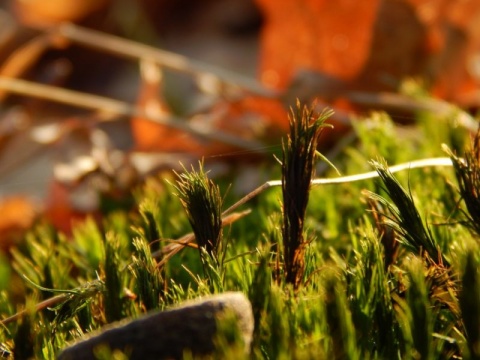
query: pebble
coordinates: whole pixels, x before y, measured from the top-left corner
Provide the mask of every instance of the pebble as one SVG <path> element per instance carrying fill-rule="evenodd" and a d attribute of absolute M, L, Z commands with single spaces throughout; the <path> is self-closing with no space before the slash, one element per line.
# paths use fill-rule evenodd
<path fill-rule="evenodd" d="M 85 360 L 96 359 L 95 353 L 100 346 L 107 346 L 112 352 L 116 349 L 120 350 L 127 354 L 129 359 L 135 360 L 164 359 L 181 359 L 186 351 L 190 351 L 193 356 L 202 356 L 210 354 L 215 350 L 214 340 L 216 335 L 218 322 L 225 313 L 231 311 L 237 321 L 239 331 L 243 339 L 247 355 L 249 351 L 254 325 L 252 310 L 249 300 L 241 292 L 227 292 L 221 294 L 186 302 L 169 310 L 158 312 L 153 312 L 135 320 L 128 320 L 110 324 L 96 333 L 64 349 L 58 356 L 58 360 Z"/>

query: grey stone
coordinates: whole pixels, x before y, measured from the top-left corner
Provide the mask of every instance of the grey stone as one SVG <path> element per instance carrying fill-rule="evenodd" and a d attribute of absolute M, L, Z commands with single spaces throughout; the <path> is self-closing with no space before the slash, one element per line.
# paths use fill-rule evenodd
<path fill-rule="evenodd" d="M 243 338 L 246 352 L 249 351 L 254 325 L 251 305 L 247 298 L 240 292 L 228 292 L 221 294 L 186 302 L 179 306 L 166 311 L 151 313 L 132 321 L 123 321 L 109 325 L 86 339 L 82 340 L 63 350 L 57 357 L 61 360 L 80 360 L 95 359 L 94 352 L 100 346 L 105 346 L 112 350 L 118 349 L 127 353 L 130 359 L 181 359 L 185 351 L 189 350 L 193 355 L 206 355 L 212 353 L 215 349 L 214 339 L 217 333 L 217 326 L 225 314 L 231 313 L 238 324 L 238 329 Z"/>

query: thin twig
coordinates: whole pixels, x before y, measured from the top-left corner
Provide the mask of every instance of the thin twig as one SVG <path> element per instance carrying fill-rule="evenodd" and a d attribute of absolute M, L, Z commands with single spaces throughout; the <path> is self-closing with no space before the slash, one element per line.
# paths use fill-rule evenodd
<path fill-rule="evenodd" d="M 209 74 L 213 75 L 225 83 L 240 87 L 254 94 L 271 98 L 280 98 L 281 92 L 267 88 L 256 80 L 228 70 L 192 59 L 188 57 L 129 40 L 88 29 L 73 24 L 67 23 L 58 27 L 57 33 L 71 41 L 125 57 L 137 59 L 150 59 L 165 67 L 193 75 Z M 464 111 L 442 100 L 436 99 L 429 99 L 417 100 L 404 95 L 393 93 L 375 93 L 352 91 L 343 95 L 351 101 L 357 104 L 412 111 L 429 111 L 436 114 L 447 115 L 457 112 L 456 119 L 460 125 L 475 132 L 478 126 L 474 118 Z"/>
<path fill-rule="evenodd" d="M 451 167 L 452 163 L 451 159 L 447 157 L 441 157 L 437 158 L 429 158 L 403 163 L 389 167 L 389 171 L 393 173 L 405 170 L 429 167 Z M 359 181 L 379 177 L 378 171 L 373 171 L 364 173 L 334 178 L 318 178 L 311 181 L 311 185 L 327 185 L 347 183 Z M 228 214 L 258 195 L 270 187 L 282 186 L 282 180 L 272 180 L 265 183 L 257 188 L 235 203 L 222 213 L 223 217 Z"/>
<path fill-rule="evenodd" d="M 386 109 L 401 110 L 411 112 L 427 111 L 442 116 L 452 116 L 459 125 L 472 132 L 476 132 L 478 128 L 478 121 L 465 111 L 454 105 L 440 99 L 431 98 L 418 100 L 405 95 L 393 93 L 381 92 L 366 92 L 356 91 L 346 93 L 346 98 L 356 104 L 369 107 L 379 107 Z"/>
<path fill-rule="evenodd" d="M 262 85 L 256 80 L 222 68 L 198 61 L 182 55 L 160 49 L 133 41 L 110 35 L 100 32 L 88 29 L 70 23 L 66 23 L 58 26 L 57 33 L 61 36 L 73 42 L 97 49 L 129 58 L 137 59 L 149 59 L 163 66 L 171 69 L 189 74 L 196 75 L 210 74 L 214 76 L 225 83 L 237 86 L 247 90 L 252 93 L 263 96 L 270 97 L 274 97 L 278 95 L 276 91 L 267 88 Z"/>
<path fill-rule="evenodd" d="M 192 59 L 186 56 L 160 49 L 133 41 L 97 31 L 85 28 L 69 23 L 64 23 L 52 31 L 48 36 L 59 36 L 72 42 L 102 51 L 137 60 L 151 60 L 165 67 L 195 76 L 208 74 L 216 77 L 219 81 L 239 87 L 254 94 L 269 98 L 281 99 L 282 91 L 270 89 L 264 86 L 257 80 L 220 67 Z M 398 110 L 417 111 L 428 111 L 436 114 L 445 115 L 456 114 L 456 119 L 460 125 L 471 131 L 476 131 L 478 125 L 474 118 L 466 112 L 447 102 L 439 99 L 427 99 L 417 100 L 402 94 L 382 92 L 373 92 L 352 91 L 341 94 L 355 104 Z"/>
<path fill-rule="evenodd" d="M 258 141 L 245 140 L 233 135 L 217 130 L 213 131 L 191 126 L 183 120 L 172 115 L 162 116 L 147 113 L 140 108 L 125 102 L 104 97 L 61 88 L 18 79 L 11 78 L 0 76 L 0 89 L 19 94 L 56 102 L 94 110 L 119 116 L 134 117 L 140 117 L 144 119 L 189 133 L 199 137 L 218 141 L 244 149 L 254 150 L 262 146 Z"/>
<path fill-rule="evenodd" d="M 63 293 L 63 294 L 58 295 L 45 300 L 35 305 L 35 311 L 40 311 L 58 304 L 68 299 L 68 297 L 71 295 Z M 5 325 L 9 323 L 13 322 L 25 316 L 29 311 L 28 309 L 24 309 L 11 316 L 4 319 L 0 321 L 0 325 Z"/>
<path fill-rule="evenodd" d="M 452 163 L 451 159 L 447 157 L 439 157 L 437 158 L 430 158 L 418 160 L 413 161 L 399 164 L 388 168 L 391 173 L 412 169 L 430 167 L 451 167 Z M 312 180 L 312 185 L 325 185 L 345 183 L 354 182 L 374 178 L 379 177 L 377 171 L 371 171 L 371 172 L 335 178 L 321 178 Z"/>
<path fill-rule="evenodd" d="M 237 208 L 255 197 L 264 191 L 272 186 L 280 186 L 281 184 L 281 180 L 275 180 L 271 181 L 268 181 L 254 190 L 252 191 L 222 213 L 222 217 L 230 213 Z"/>
<path fill-rule="evenodd" d="M 186 246 L 190 246 L 195 240 L 195 235 L 192 233 L 190 233 L 185 235 L 181 238 L 172 242 L 172 243 L 151 254 L 153 258 L 157 258 L 162 257 L 162 260 L 156 265 L 159 267 L 163 266 L 167 261 Z M 240 212 L 231 214 L 222 218 L 222 227 L 227 226 L 249 214 L 252 211 L 248 210 Z"/>

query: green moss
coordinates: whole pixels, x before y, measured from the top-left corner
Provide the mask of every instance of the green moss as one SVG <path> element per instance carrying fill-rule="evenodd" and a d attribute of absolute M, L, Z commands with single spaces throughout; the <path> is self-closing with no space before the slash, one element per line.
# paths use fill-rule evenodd
<path fill-rule="evenodd" d="M 162 178 L 153 177 L 133 192 L 134 206 L 119 207 L 100 224 L 91 219 L 77 225 L 70 239 L 41 223 L 28 234 L 23 245 L 12 249 L 11 258 L 0 258 L 0 311 L 3 319 L 28 307 L 29 311 L 9 320 L 0 330 L 1 344 L 19 357 L 51 358 L 68 343 L 112 321 L 139 316 L 148 310 L 157 309 L 205 294 L 236 289 L 248 295 L 253 307 L 255 327 L 250 357 L 259 359 L 376 358 L 478 358 L 478 266 L 479 262 L 477 205 L 478 145 L 471 147 L 467 163 L 452 152 L 448 153 L 456 163 L 455 169 L 411 169 L 391 175 L 383 162 L 374 164 L 382 178 L 335 185 L 319 185 L 310 189 L 306 181 L 300 210 L 284 196 L 295 192 L 295 185 L 286 192 L 288 184 L 284 184 L 283 209 L 281 188 L 267 188 L 241 207 L 251 209 L 251 213 L 221 228 L 222 206 L 237 202 L 236 194 L 226 191 L 235 178 L 210 179 L 202 168 L 180 174 L 176 189 Z M 369 160 L 382 156 L 392 165 L 397 161 L 415 160 L 442 154 L 441 142 L 456 150 L 467 142 L 465 132 L 447 124 L 437 126 L 438 119 L 422 115 L 421 126 L 407 130 L 398 128 L 385 114 L 376 114 L 355 124 L 359 142 L 331 161 L 347 175 L 372 170 Z M 218 354 L 240 358 L 242 345 L 236 343 L 236 334 L 227 332 L 218 341 Z M 53 297 L 52 290 L 72 289 L 64 299 L 35 311 L 33 306 Z M 175 240 L 193 231 L 199 242 L 199 248 L 193 242 L 170 253 Z M 293 253 L 302 265 L 300 280 L 286 280 Z M 281 215 L 290 211 L 290 222 L 300 220 L 301 227 L 288 235 Z M 284 174 L 284 182 L 292 184 L 291 177 L 313 170 L 309 167 Z M 107 350 L 98 353 L 99 358 L 123 358 L 123 354 L 110 354 Z M 87 294 L 88 285 L 99 281 L 103 286 Z M 305 144 L 295 143 L 287 157 L 302 149 Z M 277 163 L 269 178 L 276 179 L 281 172 Z M 285 165 L 299 164 L 291 158 L 284 159 Z M 301 251 L 291 241 L 300 239 Z M 23 280 L 19 275 L 25 276 L 38 286 Z M 170 256 L 167 261 L 160 263 L 163 256 Z M 332 170 L 327 177 L 338 177 Z"/>

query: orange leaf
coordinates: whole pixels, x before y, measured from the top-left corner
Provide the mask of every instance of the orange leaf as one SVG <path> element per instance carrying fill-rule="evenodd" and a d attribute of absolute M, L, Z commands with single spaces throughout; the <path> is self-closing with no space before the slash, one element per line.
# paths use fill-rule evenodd
<path fill-rule="evenodd" d="M 75 189 L 55 180 L 50 183 L 48 196 L 45 207 L 44 216 L 56 229 L 68 235 L 70 235 L 72 231 L 72 226 L 77 222 L 83 220 L 88 216 L 92 216 L 99 215 L 92 212 L 86 212 L 75 209 L 72 203 L 71 195 L 74 190 Z"/>
<path fill-rule="evenodd" d="M 273 0 L 255 0 L 265 15 L 265 22 L 261 36 L 260 80 L 266 85 L 275 88 L 284 89 L 289 83 L 297 69 L 304 68 L 324 72 L 345 80 L 353 79 L 359 74 L 368 59 L 370 47 L 373 35 L 373 26 L 380 1 L 376 0 L 369 1 L 287 0 L 280 2 Z"/>
<path fill-rule="evenodd" d="M 337 1 L 319 0 L 285 0 L 281 2 L 270 0 L 256 0 L 264 15 L 265 21 L 261 36 L 260 80 L 266 85 L 278 89 L 287 88 L 296 72 L 302 68 L 316 71 L 349 84 L 350 88 L 372 91 L 397 90 L 403 79 L 413 77 L 420 78 L 433 90 L 435 95 L 451 101 L 462 98 L 464 94 L 473 93 L 480 83 L 480 67 L 478 63 L 478 49 L 480 45 L 480 34 L 478 23 L 480 16 L 480 2 L 473 0 L 441 0 L 434 2 L 429 0 L 363 1 L 341 0 Z"/>
<path fill-rule="evenodd" d="M 38 207 L 29 199 L 22 196 L 14 196 L 5 198 L 0 201 L 0 214 L 3 214 L 0 218 L 0 240 L 1 238 L 0 248 L 4 251 L 21 240 L 23 235 L 31 228 L 38 213 Z"/>
<path fill-rule="evenodd" d="M 26 1 L 18 0 L 13 0 L 13 7 L 15 12 L 22 22 L 29 25 L 40 26 L 48 26 L 68 21 L 77 22 L 82 20 L 107 6 L 110 0 L 50 0 L 46 1 L 38 0 L 30 0 Z"/>

